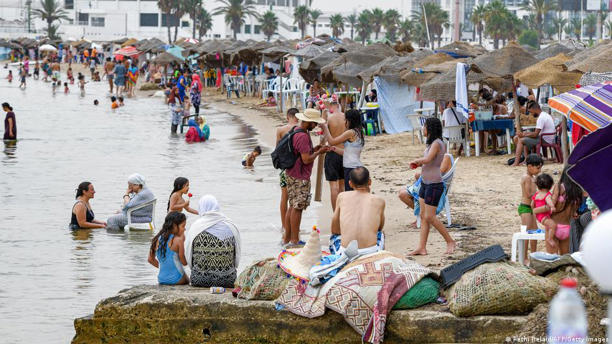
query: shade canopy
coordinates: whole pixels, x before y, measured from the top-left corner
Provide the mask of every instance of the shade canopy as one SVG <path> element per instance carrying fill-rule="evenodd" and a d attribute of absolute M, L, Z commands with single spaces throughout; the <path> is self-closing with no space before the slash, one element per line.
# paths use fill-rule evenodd
<path fill-rule="evenodd" d="M 367 68 L 391 56 L 397 55 L 396 51 L 388 45 L 376 43 L 366 46 L 359 50 L 346 52 L 321 69 L 322 79 L 327 82 L 340 82 L 355 87 L 361 86 L 362 82 L 358 77 L 358 74 Z"/>
<path fill-rule="evenodd" d="M 57 48 L 49 44 L 43 44 L 45 45 L 41 45 L 39 48 L 40 51 L 57 51 Z"/>
<path fill-rule="evenodd" d="M 547 101 L 550 107 L 564 114 L 575 123 L 590 131 L 594 131 L 602 127 L 607 126 L 612 122 L 612 82 L 608 82 L 596 84 L 579 88 L 551 98 Z"/>
<path fill-rule="evenodd" d="M 569 71 L 579 71 L 584 73 L 589 72 L 596 72 L 600 73 L 612 71 L 612 42 L 608 41 L 599 44 L 592 48 L 586 49 L 576 54 L 572 60 L 566 63 Z"/>
<path fill-rule="evenodd" d="M 553 57 L 545 59 L 514 74 L 514 78 L 519 80 L 524 84 L 532 88 L 536 88 L 547 84 L 552 86 L 562 92 L 565 92 L 574 89 L 576 84 L 580 79 L 583 73 L 579 72 L 570 72 L 564 64 L 572 59 L 571 57 L 561 53 Z"/>
<path fill-rule="evenodd" d="M 437 53 L 444 53 L 454 58 L 461 58 L 474 57 L 479 56 L 486 53 L 487 51 L 485 48 L 479 45 L 472 45 L 466 42 L 457 41 L 444 46 L 439 48 L 434 51 Z"/>
<path fill-rule="evenodd" d="M 173 63 L 177 63 L 179 64 L 183 62 L 185 58 L 178 57 L 174 55 L 167 52 L 163 52 L 153 59 L 152 62 L 157 63 L 155 64 L 165 65 Z"/>
<path fill-rule="evenodd" d="M 135 48 L 136 47 L 130 46 L 127 46 L 116 51 L 112 54 L 116 56 L 118 55 L 125 56 L 136 56 L 140 54 L 140 51 Z"/>

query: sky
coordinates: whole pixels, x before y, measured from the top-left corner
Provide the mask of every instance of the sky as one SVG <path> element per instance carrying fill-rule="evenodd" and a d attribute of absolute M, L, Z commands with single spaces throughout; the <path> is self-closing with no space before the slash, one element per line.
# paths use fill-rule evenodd
<path fill-rule="evenodd" d="M 346 14 L 353 12 L 358 13 L 365 9 L 372 9 L 376 7 L 386 10 L 393 8 L 399 11 L 403 15 L 411 15 L 407 13 L 412 0 L 332 0 L 334 1 L 326 0 L 313 0 L 311 7 L 320 9 L 329 12 L 336 12 Z M 406 13 L 402 13 L 404 9 Z"/>

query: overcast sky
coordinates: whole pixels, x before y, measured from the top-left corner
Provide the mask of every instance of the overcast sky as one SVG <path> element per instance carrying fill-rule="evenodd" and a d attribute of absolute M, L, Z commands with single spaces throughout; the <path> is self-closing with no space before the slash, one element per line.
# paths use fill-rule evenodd
<path fill-rule="evenodd" d="M 403 10 L 408 11 L 411 0 L 313 0 L 311 7 L 323 10 L 327 12 L 336 12 L 345 14 L 353 12 L 358 13 L 363 10 L 378 7 L 384 10 L 393 8 L 399 11 L 403 15 L 410 15 L 410 13 L 403 13 Z"/>

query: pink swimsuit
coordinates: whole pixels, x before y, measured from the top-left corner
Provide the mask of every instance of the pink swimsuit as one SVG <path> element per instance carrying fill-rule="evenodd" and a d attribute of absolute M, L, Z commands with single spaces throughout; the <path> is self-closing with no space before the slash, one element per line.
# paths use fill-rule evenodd
<path fill-rule="evenodd" d="M 538 199 L 535 197 L 539 194 L 537 193 L 532 196 L 532 200 L 534 201 L 534 209 L 546 205 L 546 198 L 552 194 L 548 191 L 547 193 L 543 199 Z M 551 216 L 552 212 L 550 209 L 549 211 L 536 214 L 536 219 L 537 217 L 538 222 L 542 223 L 542 221 Z"/>

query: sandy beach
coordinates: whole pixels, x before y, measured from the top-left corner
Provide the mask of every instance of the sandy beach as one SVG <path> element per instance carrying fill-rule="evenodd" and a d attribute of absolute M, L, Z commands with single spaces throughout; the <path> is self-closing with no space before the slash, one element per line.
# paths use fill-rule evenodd
<path fill-rule="evenodd" d="M 520 198 L 520 178 L 525 172 L 525 167 L 510 168 L 506 163 L 510 155 L 491 156 L 483 155 L 477 157 L 473 156 L 468 157 L 460 156 L 452 186 L 450 196 L 452 222 L 476 227 L 476 230 L 461 231 L 450 229 L 450 235 L 459 243 L 456 252 L 450 256 L 443 254 L 446 248 L 443 238 L 432 228 L 428 242 L 428 256 L 415 256 L 416 261 L 435 270 L 442 268 L 491 245 L 500 244 L 509 255 L 512 234 L 520 230 L 520 220 L 516 211 Z M 416 219 L 412 210 L 407 208 L 398 198 L 398 191 L 414 181 L 414 175 L 417 170 L 410 170 L 408 162 L 421 156 L 425 147 L 419 143 L 417 137 L 413 146 L 411 132 L 392 135 L 367 136 L 362 161 L 371 171 L 373 192 L 386 200 L 386 220 L 385 229 L 387 249 L 397 253 L 407 254 L 417 246 L 420 231 L 411 225 Z M 258 132 L 258 139 L 272 151 L 275 141 L 275 128 L 284 123 L 284 115 L 277 112 L 276 108 L 259 107 L 255 105 L 262 102 L 261 98 L 244 97 L 227 99 L 225 94 L 211 88 L 203 89 L 203 102 L 210 103 L 216 108 L 236 115 L 254 127 Z M 319 224 L 323 234 L 329 233 L 329 226 L 332 213 L 329 197 L 329 186 L 323 179 L 323 206 L 319 212 Z M 561 172 L 562 165 L 547 161 L 541 171 L 553 175 L 557 179 L 557 174 Z"/>

